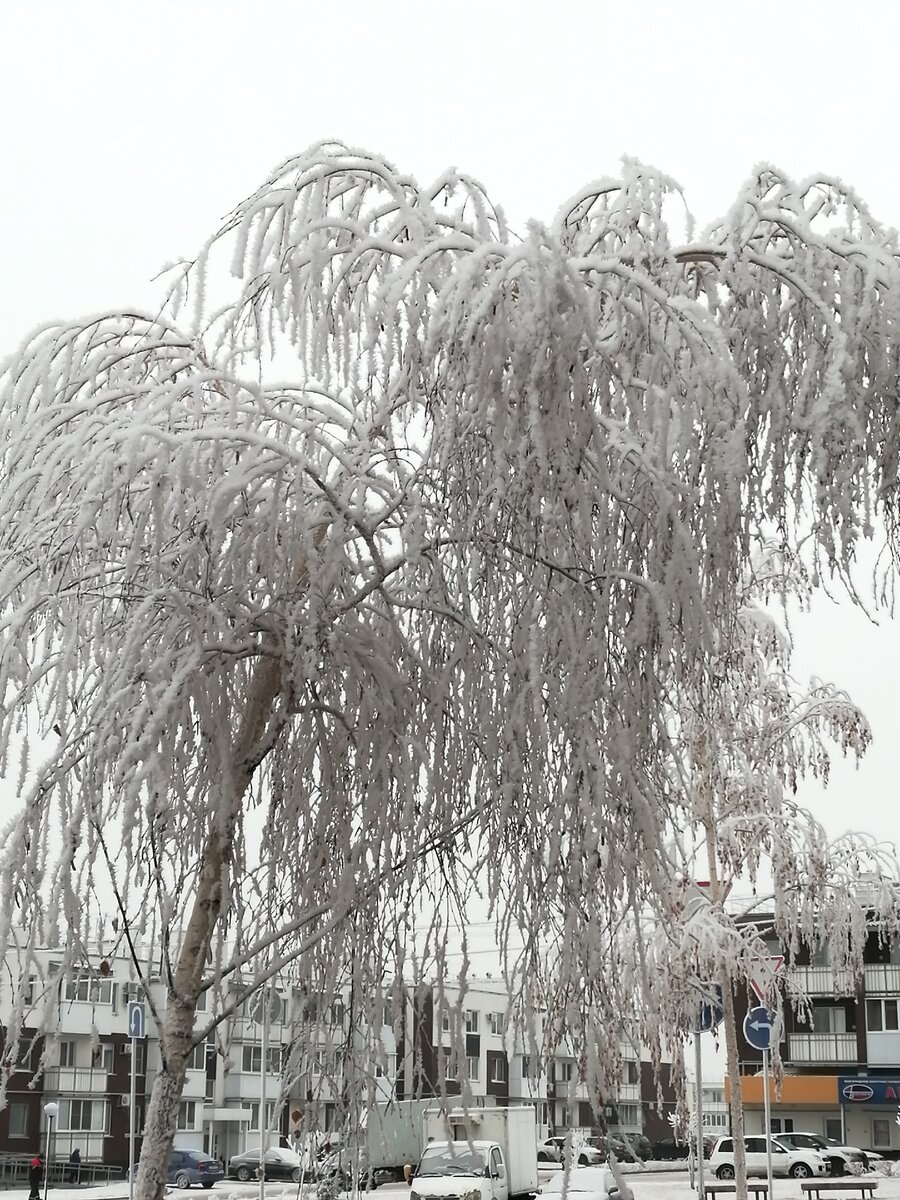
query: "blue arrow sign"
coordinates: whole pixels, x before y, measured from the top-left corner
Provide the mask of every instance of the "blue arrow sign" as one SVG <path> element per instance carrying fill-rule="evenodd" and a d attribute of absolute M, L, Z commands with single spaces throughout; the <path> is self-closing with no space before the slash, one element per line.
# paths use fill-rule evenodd
<path fill-rule="evenodd" d="M 145 1010 L 143 1002 L 138 1000 L 129 1000 L 127 1016 L 128 1034 L 130 1038 L 134 1039 L 143 1038 L 145 1035 Z"/>
<path fill-rule="evenodd" d="M 708 989 L 714 998 L 707 998 L 702 1001 L 698 1011 L 694 1032 L 699 1033 L 712 1031 L 719 1025 L 723 1018 L 723 999 L 721 986 L 717 985 Z"/>
<path fill-rule="evenodd" d="M 777 1014 L 760 1005 L 748 1011 L 743 1021 L 743 1030 L 746 1041 L 753 1048 L 763 1051 L 769 1051 L 777 1039 L 777 1031 L 778 1021 Z"/>

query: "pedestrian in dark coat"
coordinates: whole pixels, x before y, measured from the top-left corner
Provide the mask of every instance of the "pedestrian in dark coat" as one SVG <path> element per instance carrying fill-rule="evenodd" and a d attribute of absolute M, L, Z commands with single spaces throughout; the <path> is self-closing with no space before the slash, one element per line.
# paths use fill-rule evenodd
<path fill-rule="evenodd" d="M 68 1182 L 71 1187 L 80 1182 L 80 1171 L 81 1157 L 79 1147 L 74 1147 L 69 1157 L 69 1163 Z"/>
<path fill-rule="evenodd" d="M 34 1156 L 29 1166 L 29 1180 L 30 1190 L 28 1200 L 41 1200 L 41 1194 L 40 1190 L 44 1175 L 44 1168 L 43 1155 L 39 1153 Z"/>

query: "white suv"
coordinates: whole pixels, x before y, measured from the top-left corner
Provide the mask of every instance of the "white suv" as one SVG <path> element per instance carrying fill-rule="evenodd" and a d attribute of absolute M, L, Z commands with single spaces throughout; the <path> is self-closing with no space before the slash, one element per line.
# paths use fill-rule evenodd
<path fill-rule="evenodd" d="M 778 1139 L 790 1150 L 814 1150 L 827 1160 L 832 1175 L 840 1175 L 852 1173 L 859 1169 L 865 1170 L 869 1167 L 867 1157 L 861 1149 L 849 1146 L 838 1141 L 815 1134 L 800 1132 L 791 1132 L 778 1135 Z"/>
<path fill-rule="evenodd" d="M 828 1174 L 828 1163 L 817 1151 L 808 1149 L 790 1150 L 776 1138 L 770 1138 L 773 1175 L 800 1178 L 820 1177 Z M 711 1169 L 719 1179 L 728 1180 L 735 1178 L 734 1141 L 730 1136 L 719 1139 L 713 1148 L 709 1161 Z M 748 1176 L 765 1176 L 767 1172 L 766 1136 L 762 1135 L 745 1136 L 746 1165 Z"/>

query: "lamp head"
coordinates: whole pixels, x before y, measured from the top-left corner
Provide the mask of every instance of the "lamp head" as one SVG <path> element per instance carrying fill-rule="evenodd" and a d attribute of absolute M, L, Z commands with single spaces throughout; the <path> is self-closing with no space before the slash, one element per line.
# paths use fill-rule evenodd
<path fill-rule="evenodd" d="M 56 1118 L 59 1112 L 59 1105 L 54 1101 L 50 1101 L 44 1105 L 44 1114 L 51 1120 Z"/>

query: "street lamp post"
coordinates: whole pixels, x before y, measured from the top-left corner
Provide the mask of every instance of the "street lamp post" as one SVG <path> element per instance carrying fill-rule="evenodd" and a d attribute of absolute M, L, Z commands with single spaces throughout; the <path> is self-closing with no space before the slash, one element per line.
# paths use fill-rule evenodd
<path fill-rule="evenodd" d="M 44 1183 L 43 1192 L 43 1200 L 47 1200 L 48 1193 L 52 1131 L 53 1120 L 57 1117 L 59 1110 L 59 1105 L 54 1101 L 50 1101 L 44 1105 L 44 1112 L 47 1119 L 47 1133 L 45 1157 Z"/>

